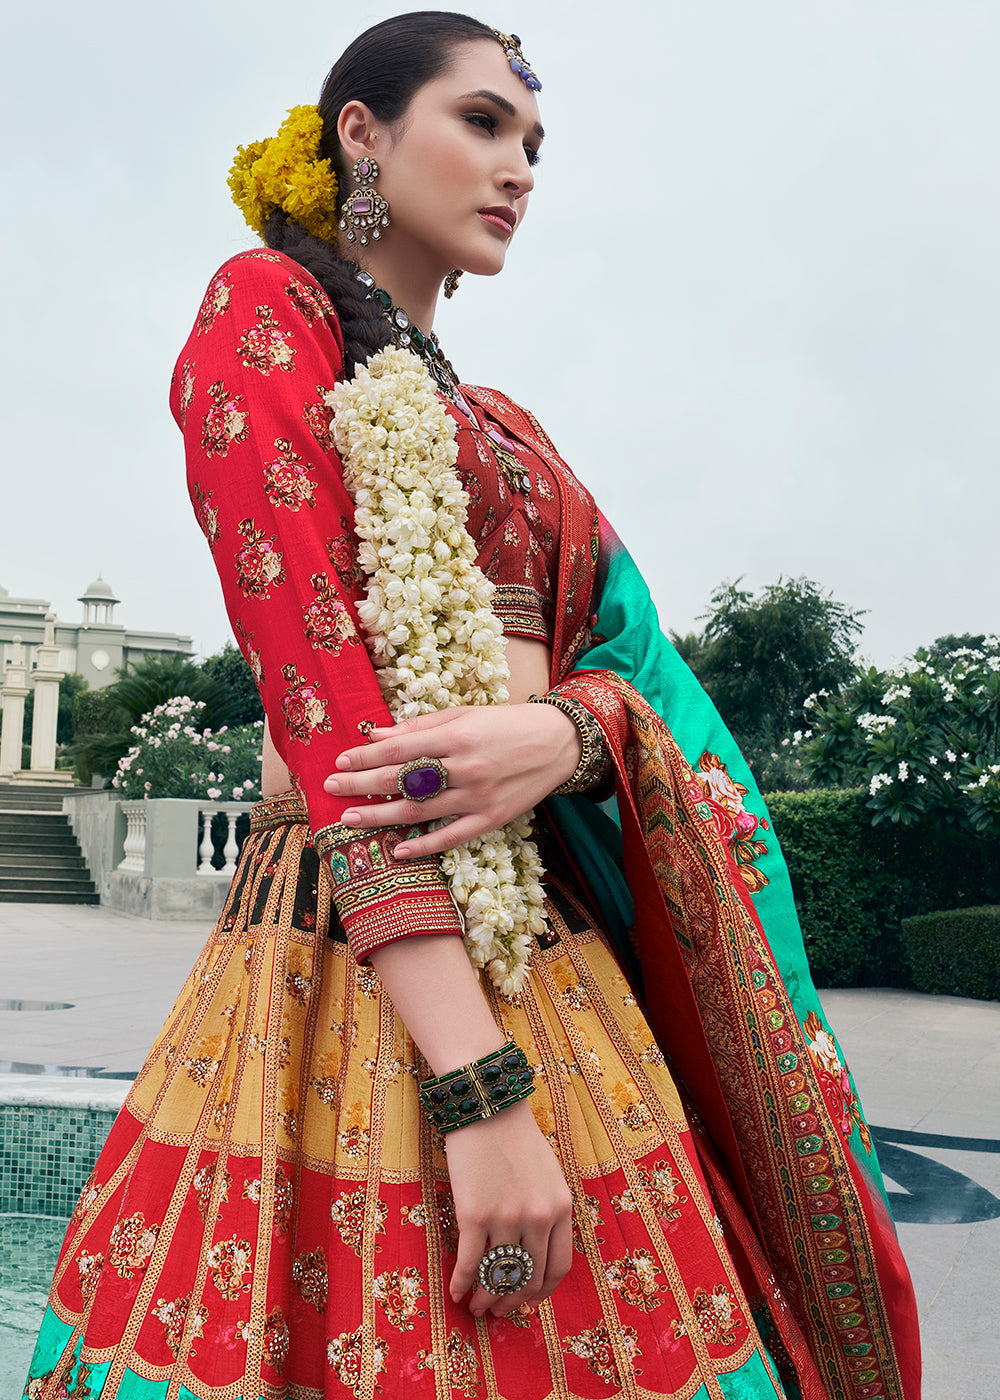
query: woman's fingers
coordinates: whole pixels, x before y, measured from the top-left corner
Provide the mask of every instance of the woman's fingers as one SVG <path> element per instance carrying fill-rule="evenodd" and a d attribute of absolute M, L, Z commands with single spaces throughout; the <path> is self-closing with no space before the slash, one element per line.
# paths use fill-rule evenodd
<path fill-rule="evenodd" d="M 411 734 L 424 732 L 452 722 L 462 710 L 462 706 L 453 706 L 446 709 L 433 712 L 398 722 L 397 724 L 374 728 L 370 734 L 380 739 L 393 734 Z"/>
<path fill-rule="evenodd" d="M 436 830 L 407 839 L 396 847 L 394 853 L 400 859 L 417 858 L 450 850 L 497 828 L 497 822 L 484 826 L 483 820 L 476 814 L 459 817 Z"/>
<path fill-rule="evenodd" d="M 469 1305 L 472 1313 L 479 1316 L 486 1311 L 497 1317 L 505 1316 L 525 1304 L 535 1304 L 550 1296 L 569 1271 L 572 1261 L 572 1221 L 570 1215 L 556 1220 L 550 1229 L 535 1227 L 526 1229 L 519 1241 L 509 1239 L 495 1240 L 491 1236 L 485 1247 L 486 1251 L 498 1244 L 518 1243 L 531 1257 L 534 1265 L 531 1278 L 526 1285 L 512 1293 L 500 1295 L 492 1294 L 478 1285 Z"/>
<path fill-rule="evenodd" d="M 549 1235 L 544 1274 L 537 1295 L 539 1301 L 551 1295 L 557 1286 L 570 1270 L 573 1252 L 572 1239 L 572 1217 L 571 1213 L 557 1222 Z"/>
<path fill-rule="evenodd" d="M 343 822 L 361 828 L 410 825 L 456 819 L 448 829 L 422 835 L 397 853 L 402 857 L 435 855 L 495 830 L 536 805 L 572 772 L 579 756 L 580 740 L 573 721 L 553 706 L 520 704 L 490 707 L 460 706 L 405 722 L 389 730 L 372 730 L 373 743 L 346 751 L 337 760 L 337 769 L 325 782 L 327 792 L 347 799 Z M 419 803 L 404 798 L 396 786 L 401 765 L 433 758 L 446 768 L 448 789 Z M 362 802 L 362 798 L 392 798 L 390 803 Z"/>
<path fill-rule="evenodd" d="M 448 1291 L 456 1304 L 474 1287 L 481 1293 L 478 1283 L 477 1270 L 481 1260 L 488 1247 L 488 1236 L 486 1230 L 481 1227 L 466 1226 L 460 1230 L 456 1263 L 452 1275 Z"/>
<path fill-rule="evenodd" d="M 325 782 L 326 791 L 345 797 L 378 796 L 391 796 L 395 798 L 401 796 L 398 783 L 399 765 L 367 769 L 363 771 L 331 775 Z"/>
<path fill-rule="evenodd" d="M 425 756 L 440 757 L 443 751 L 441 744 L 432 743 L 432 732 L 454 723 L 465 713 L 462 707 L 453 708 L 401 722 L 395 726 L 371 730 L 371 742 L 344 751 L 336 761 L 337 772 L 330 777 L 339 777 L 342 773 L 365 771 L 378 767 L 394 765 Z"/>

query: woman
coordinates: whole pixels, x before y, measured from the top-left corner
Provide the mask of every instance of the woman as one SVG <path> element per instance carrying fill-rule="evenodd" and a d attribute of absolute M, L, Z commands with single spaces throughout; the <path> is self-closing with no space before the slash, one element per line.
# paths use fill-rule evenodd
<path fill-rule="evenodd" d="M 705 697 L 662 638 L 636 570 L 533 418 L 496 392 L 460 385 L 429 331 L 442 285 L 450 294 L 462 272 L 496 275 L 526 209 L 542 138 L 535 78 L 515 39 L 459 15 L 424 13 L 391 19 L 360 36 L 331 71 L 316 109 L 294 109 L 275 141 L 240 150 L 230 184 L 267 248 L 232 258 L 213 279 L 175 373 L 172 407 L 185 435 L 191 496 L 220 573 L 233 626 L 265 701 L 264 791 L 225 911 L 111 1133 L 67 1236 L 27 1390 L 33 1400 L 57 1394 L 492 1396 L 918 1396 L 919 1376 L 912 1298 L 857 1100 L 804 968 L 786 877 L 751 779 Z M 615 793 L 617 824 L 601 805 Z"/>

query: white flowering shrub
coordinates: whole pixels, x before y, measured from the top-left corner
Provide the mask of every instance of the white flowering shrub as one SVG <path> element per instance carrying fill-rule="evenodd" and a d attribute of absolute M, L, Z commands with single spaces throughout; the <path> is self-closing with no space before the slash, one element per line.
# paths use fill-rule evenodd
<path fill-rule="evenodd" d="M 131 798 L 192 798 L 215 801 L 258 801 L 260 796 L 263 721 L 231 729 L 224 726 L 215 732 L 199 726 L 205 703 L 180 696 L 157 706 L 130 729 L 135 742 L 120 761 L 111 785 L 123 796 Z"/>
<path fill-rule="evenodd" d="M 958 827 L 984 838 L 1000 837 L 1000 639 L 987 636 L 977 646 L 919 649 L 910 660 L 883 671 L 871 667 L 832 701 L 811 696 L 813 738 L 800 746 L 804 763 L 814 781 L 835 786 L 865 784 L 874 824 L 889 821 L 910 826 L 926 819 Z"/>

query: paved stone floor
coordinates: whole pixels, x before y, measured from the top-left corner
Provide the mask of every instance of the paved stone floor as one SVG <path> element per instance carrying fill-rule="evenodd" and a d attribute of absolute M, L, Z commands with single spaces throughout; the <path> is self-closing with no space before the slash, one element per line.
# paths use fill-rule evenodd
<path fill-rule="evenodd" d="M 828 991 L 822 999 L 858 1085 L 886 1173 L 904 1250 L 914 1278 L 922 1322 L 925 1372 L 924 1400 L 980 1400 L 1000 1394 L 998 1275 L 1000 1268 L 1000 1004 L 882 989 Z M 64 1010 L 0 1010 L 0 1065 L 11 1087 L 37 1066 L 95 1067 L 122 1074 L 135 1072 L 209 931 L 205 923 L 153 923 L 98 908 L 3 904 L 0 908 L 0 999 L 72 1003 Z M 19 1396 L 21 1380 L 10 1375 L 6 1358 L 0 1366 L 0 1400 Z"/>

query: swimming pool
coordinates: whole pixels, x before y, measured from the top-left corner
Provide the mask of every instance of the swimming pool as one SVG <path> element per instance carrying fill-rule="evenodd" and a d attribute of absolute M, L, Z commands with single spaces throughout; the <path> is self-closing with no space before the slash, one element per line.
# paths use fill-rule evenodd
<path fill-rule="evenodd" d="M 84 1079 L 42 1075 L 0 1074 L 0 1361 L 0 1400 L 20 1400 L 37 1330 L 45 1308 L 50 1280 L 70 1215 L 128 1089 L 129 1081 Z"/>
<path fill-rule="evenodd" d="M 0 1400 L 19 1400 L 34 1347 L 35 1337 L 45 1309 L 49 1285 L 68 1219 L 26 1215 L 0 1214 L 0 1379 Z"/>

